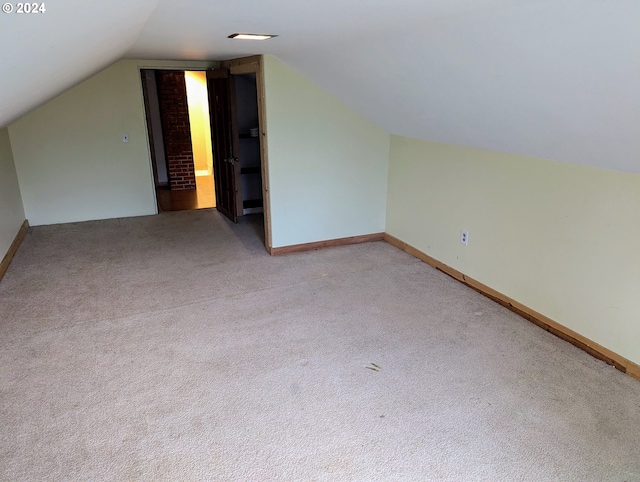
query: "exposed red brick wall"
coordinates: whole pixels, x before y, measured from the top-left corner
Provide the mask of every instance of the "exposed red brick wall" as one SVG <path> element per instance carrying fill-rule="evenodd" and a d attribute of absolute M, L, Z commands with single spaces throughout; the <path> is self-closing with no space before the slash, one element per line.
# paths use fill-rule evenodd
<path fill-rule="evenodd" d="M 156 71 L 156 77 L 167 161 L 170 186 L 171 190 L 183 190 L 196 189 L 196 183 L 187 100 L 186 85 L 183 71 Z"/>

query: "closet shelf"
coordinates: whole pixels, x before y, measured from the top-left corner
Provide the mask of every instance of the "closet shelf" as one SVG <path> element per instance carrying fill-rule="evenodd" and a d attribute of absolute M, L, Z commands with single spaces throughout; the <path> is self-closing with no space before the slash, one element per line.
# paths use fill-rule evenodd
<path fill-rule="evenodd" d="M 243 203 L 243 207 L 244 209 L 253 208 L 263 207 L 263 200 L 261 199 L 252 199 L 250 200 L 244 200 Z"/>

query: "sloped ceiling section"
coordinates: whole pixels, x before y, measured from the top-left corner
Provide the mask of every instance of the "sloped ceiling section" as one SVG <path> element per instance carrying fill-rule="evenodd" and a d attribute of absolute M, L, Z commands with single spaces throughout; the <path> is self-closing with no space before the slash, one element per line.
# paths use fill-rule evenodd
<path fill-rule="evenodd" d="M 221 59 L 257 53 L 273 53 L 391 133 L 429 140 L 640 173 L 640 2 L 634 0 L 413 0 L 385 1 L 329 0 L 302 2 L 240 0 L 208 3 L 194 0 L 177 3 L 162 1 L 128 54 L 132 57 Z M 227 34 L 242 31 L 280 34 L 279 38 L 267 42 L 250 44 L 226 39 Z"/>
<path fill-rule="evenodd" d="M 0 125 L 120 57 L 186 60 L 219 60 L 253 54 L 272 53 L 391 133 L 418 138 L 632 172 L 640 173 L 640 4 L 637 0 L 400 0 L 311 0 L 299 3 L 288 0 L 184 0 L 179 2 L 166 0 L 113 1 L 101 3 L 57 0 L 43 16 L 0 15 L 1 64 Z M 265 42 L 232 41 L 225 37 L 234 32 L 278 33 L 278 38 Z"/>
<path fill-rule="evenodd" d="M 59 0 L 45 3 L 44 13 L 17 14 L 16 2 L 10 2 L 14 7 L 12 13 L 0 13 L 0 126 L 5 126 L 15 119 L 122 57 L 124 53 L 136 39 L 141 28 L 157 5 L 158 0 L 137 0 L 133 2 L 122 0 L 111 0 L 103 2 L 91 2 L 75 0 Z"/>
<path fill-rule="evenodd" d="M 406 18 L 405 22 L 334 44 L 333 48 L 318 49 L 315 55 L 288 54 L 283 58 L 392 133 L 416 138 L 640 173 L 640 1 L 556 1 L 504 2 L 505 7 L 471 10 L 443 16 Z M 325 57 L 323 51 L 332 51 Z"/>

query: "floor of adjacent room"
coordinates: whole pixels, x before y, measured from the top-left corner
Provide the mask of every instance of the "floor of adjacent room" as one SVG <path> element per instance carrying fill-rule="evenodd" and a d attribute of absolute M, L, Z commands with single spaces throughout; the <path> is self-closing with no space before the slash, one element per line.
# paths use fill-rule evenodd
<path fill-rule="evenodd" d="M 197 209 L 202 209 L 215 207 L 215 201 L 214 178 L 212 174 L 207 175 L 196 175 L 196 190 L 171 190 L 169 186 L 160 186 L 156 187 L 156 196 L 158 204 L 158 208 L 160 212 Z"/>
<path fill-rule="evenodd" d="M 640 481 L 640 383 L 541 329 L 440 272 L 382 241 L 275 257 L 268 256 L 260 237 L 262 215 L 244 217 L 236 226 L 211 208 L 141 217 L 31 228 L 0 285 L 0 480 L 495 480 Z"/>

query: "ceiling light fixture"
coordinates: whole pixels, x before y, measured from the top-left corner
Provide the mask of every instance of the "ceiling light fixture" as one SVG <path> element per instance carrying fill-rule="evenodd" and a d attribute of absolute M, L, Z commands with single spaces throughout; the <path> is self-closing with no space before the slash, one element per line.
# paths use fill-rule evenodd
<path fill-rule="evenodd" d="M 256 40 L 265 40 L 277 37 L 277 35 L 257 34 L 239 33 L 235 33 L 227 37 L 231 39 Z"/>

